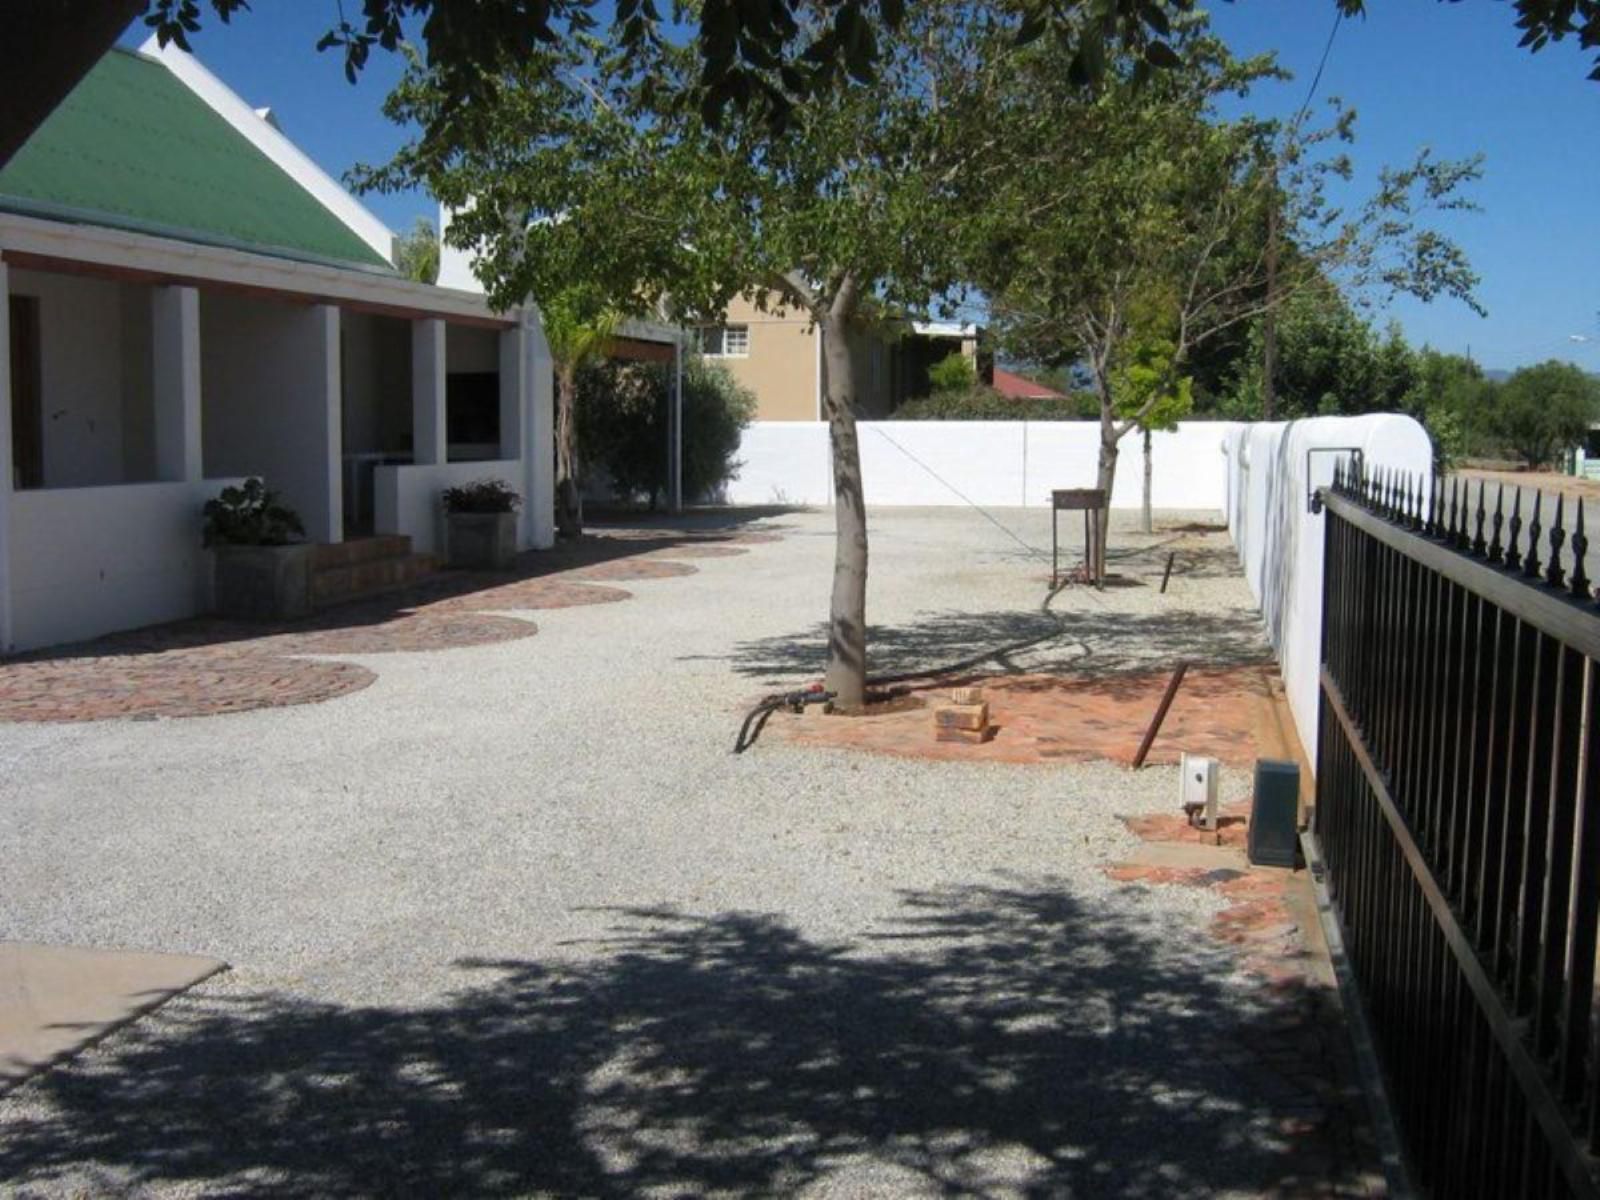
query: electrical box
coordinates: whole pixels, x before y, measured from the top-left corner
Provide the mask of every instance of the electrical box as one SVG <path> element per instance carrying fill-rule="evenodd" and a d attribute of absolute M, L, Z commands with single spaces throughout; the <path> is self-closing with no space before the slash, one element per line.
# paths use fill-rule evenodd
<path fill-rule="evenodd" d="M 1218 827 L 1218 784 L 1219 770 L 1217 760 L 1209 757 L 1184 753 L 1180 760 L 1180 803 L 1190 822 L 1214 833 Z"/>
<path fill-rule="evenodd" d="M 1299 764 L 1289 761 L 1261 759 L 1256 763 L 1252 809 L 1248 835 L 1248 857 L 1251 864 L 1293 868 L 1298 863 L 1298 796 L 1300 777 Z"/>

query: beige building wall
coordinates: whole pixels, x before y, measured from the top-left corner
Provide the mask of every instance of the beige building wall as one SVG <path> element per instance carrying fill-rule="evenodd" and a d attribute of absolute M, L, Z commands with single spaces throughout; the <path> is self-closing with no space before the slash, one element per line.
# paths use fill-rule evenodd
<path fill-rule="evenodd" d="M 720 363 L 757 397 L 756 419 L 766 421 L 812 421 L 821 419 L 821 382 L 824 366 L 819 353 L 819 338 L 807 315 L 798 309 L 773 306 L 763 313 L 752 301 L 740 297 L 731 303 L 723 327 L 743 327 L 748 335 L 744 354 L 707 355 L 708 360 Z M 899 392 L 901 364 L 893 346 L 882 337 L 868 332 L 851 335 L 857 353 L 854 386 L 857 414 L 866 418 L 886 416 Z"/>
<path fill-rule="evenodd" d="M 748 328 L 748 350 L 743 356 L 707 356 L 708 360 L 725 366 L 736 380 L 753 391 L 758 400 L 756 419 L 767 421 L 812 421 L 819 418 L 818 339 L 807 315 L 799 310 L 772 308 L 763 313 L 750 301 L 741 297 L 731 302 L 724 325 Z"/>

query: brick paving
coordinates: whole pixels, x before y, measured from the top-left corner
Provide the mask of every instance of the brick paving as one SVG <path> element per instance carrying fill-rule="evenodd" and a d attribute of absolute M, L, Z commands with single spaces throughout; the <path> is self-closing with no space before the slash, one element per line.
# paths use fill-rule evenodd
<path fill-rule="evenodd" d="M 1269 1007 L 1267 1017 L 1254 1025 L 1251 1040 L 1196 1047 L 1196 1052 L 1213 1055 L 1242 1077 L 1253 1092 L 1274 1101 L 1285 1115 L 1279 1133 L 1296 1141 L 1298 1170 L 1266 1195 L 1286 1197 L 1361 1197 L 1386 1195 L 1370 1121 L 1316 919 L 1314 901 L 1304 871 L 1251 867 L 1235 849 L 1236 861 L 1225 865 L 1182 865 L 1136 860 L 1107 867 L 1109 877 L 1132 886 L 1175 886 L 1209 890 L 1228 901 L 1211 923 L 1211 935 L 1236 950 L 1243 971 L 1258 981 Z M 1182 836 L 1147 822 L 1128 823 L 1159 844 L 1215 844 L 1215 836 L 1184 827 Z M 1227 811 L 1233 819 L 1222 845 L 1243 841 L 1245 805 Z"/>
<path fill-rule="evenodd" d="M 75 722 L 119 718 L 145 719 L 227 713 L 323 701 L 361 690 L 375 681 L 375 673 L 357 664 L 307 661 L 259 654 L 224 654 L 197 650 L 177 652 L 158 661 L 114 657 L 73 659 L 69 661 L 12 663 L 0 668 L 0 720 L 11 722 Z"/>
<path fill-rule="evenodd" d="M 901 756 L 944 760 L 1024 763 L 1104 761 L 1130 762 L 1168 684 L 1169 671 L 1100 676 L 1070 675 L 1021 675 L 947 679 L 914 687 L 909 696 L 885 707 L 895 710 L 849 718 L 823 715 L 820 708 L 810 709 L 805 717 L 776 726 L 781 735 L 801 744 L 849 748 Z M 1210 755 L 1229 765 L 1242 766 L 1255 760 L 1256 730 L 1270 717 L 1276 670 L 1268 663 L 1240 667 L 1192 669 L 1187 673 L 1147 760 L 1151 764 L 1177 763 L 1181 751 Z M 935 742 L 930 708 L 956 684 L 981 687 L 990 707 L 994 736 L 982 745 Z"/>
<path fill-rule="evenodd" d="M 678 559 L 723 557 L 747 553 L 743 546 L 778 540 L 780 535 L 760 533 L 709 534 L 653 529 L 617 529 L 596 532 L 576 543 L 522 555 L 512 573 L 447 572 L 382 597 L 327 610 L 302 623 L 266 624 L 203 618 L 143 629 L 0 661 L 0 722 L 66 722 L 206 716 L 327 701 L 367 688 L 378 677 L 367 665 L 321 661 L 306 657 L 437 651 L 506 642 L 536 635 L 534 622 L 495 613 L 621 602 L 633 593 L 595 581 L 662 579 L 696 574 L 697 568 Z"/>
<path fill-rule="evenodd" d="M 1210 934 L 1236 952 L 1241 969 L 1260 984 L 1270 1012 L 1248 1044 L 1239 1042 L 1205 1048 L 1242 1076 L 1255 1091 L 1278 1102 L 1286 1115 L 1279 1133 L 1297 1141 L 1299 1170 L 1266 1194 L 1285 1197 L 1367 1197 L 1387 1194 L 1365 1100 L 1350 1047 L 1309 878 L 1305 871 L 1251 866 L 1247 858 L 1249 800 L 1221 807 L 1216 833 L 1193 828 L 1181 812 L 1124 818 L 1124 823 L 1148 845 L 1131 860 L 1106 867 L 1108 876 L 1129 886 L 1203 888 L 1226 902 L 1211 922 Z M 1269 718 L 1256 726 L 1254 750 L 1262 756 L 1304 760 L 1280 690 L 1274 689 Z"/>

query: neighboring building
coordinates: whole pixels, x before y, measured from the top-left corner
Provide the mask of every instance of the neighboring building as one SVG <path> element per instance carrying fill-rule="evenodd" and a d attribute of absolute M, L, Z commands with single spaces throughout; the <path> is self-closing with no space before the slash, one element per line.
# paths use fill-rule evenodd
<path fill-rule="evenodd" d="M 1063 393 L 1010 371 L 997 367 L 993 369 L 992 387 L 1004 397 L 1012 399 L 1041 400 L 1064 400 L 1070 398 Z"/>
<path fill-rule="evenodd" d="M 0 554 L 0 651 L 25 649 L 190 615 L 208 603 L 209 561 L 200 544 L 201 507 L 227 482 L 258 474 L 301 514 L 313 542 L 334 543 L 371 533 L 406 534 L 420 553 L 438 548 L 438 494 L 444 486 L 488 475 L 508 479 L 527 499 L 518 534 L 523 547 L 552 543 L 549 357 L 533 311 L 492 312 L 480 294 L 408 281 L 391 267 L 392 233 L 285 138 L 269 115 L 260 115 L 186 54 L 150 43 L 140 52 L 108 53 L 0 173 L 0 304 L 8 310 L 8 335 L 0 344 L 0 447 Z"/>
<path fill-rule="evenodd" d="M 699 348 L 705 357 L 721 364 L 757 397 L 757 421 L 812 421 L 821 419 L 825 369 L 820 336 L 806 313 L 793 307 L 785 307 L 772 300 L 764 311 L 748 297 L 733 301 L 723 323 L 699 329 Z M 979 353 L 979 332 L 975 326 L 944 323 L 914 323 L 911 332 L 898 336 L 875 333 L 858 334 L 865 344 L 855 388 L 858 416 L 883 417 L 908 399 L 928 394 L 928 368 L 952 352 L 972 357 L 982 377 L 986 366 Z"/>

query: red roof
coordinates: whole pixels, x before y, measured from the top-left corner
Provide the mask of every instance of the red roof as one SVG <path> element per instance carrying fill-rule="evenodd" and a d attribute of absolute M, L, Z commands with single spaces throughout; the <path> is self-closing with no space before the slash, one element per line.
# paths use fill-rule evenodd
<path fill-rule="evenodd" d="M 1009 371 L 996 367 L 993 372 L 992 387 L 1006 398 L 1023 399 L 1066 399 L 1064 394 Z"/>

